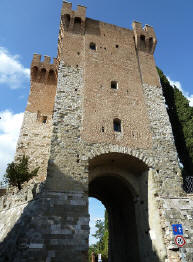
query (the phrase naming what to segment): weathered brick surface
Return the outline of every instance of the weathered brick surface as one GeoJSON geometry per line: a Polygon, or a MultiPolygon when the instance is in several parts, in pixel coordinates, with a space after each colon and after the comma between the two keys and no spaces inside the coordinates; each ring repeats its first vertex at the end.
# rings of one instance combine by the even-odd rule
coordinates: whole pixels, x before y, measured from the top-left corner
{"type": "MultiPolygon", "coordinates": [[[[35,55],[32,62],[32,72],[31,91],[17,148],[16,159],[24,153],[31,157],[31,167],[40,166],[39,177],[41,181],[46,177],[44,186],[29,184],[25,185],[21,192],[9,193],[1,198],[0,204],[1,258],[8,261],[63,261],[64,257],[68,261],[88,261],[87,256],[89,229],[88,200],[90,185],[96,180],[105,176],[114,178],[118,177],[124,181],[133,198],[136,220],[136,226],[139,249],[139,261],[148,262],[152,261],[169,262],[179,261],[193,262],[193,233],[192,222],[193,198],[182,191],[182,180],[172,130],[167,113],[160,83],[153,56],[157,40],[153,28],[147,25],[144,30],[140,23],[134,22],[132,31],[85,17],[85,7],[79,6],[76,11],[72,11],[70,3],[63,2],[58,49],[58,60],[50,65],[50,58],[46,57],[44,62],[40,62],[40,55],[35,55]],[[175,223],[182,223],[187,244],[184,249],[178,249],[174,243],[171,225],[175,223]],[[113,122],[114,118],[120,118],[122,126],[122,132],[118,133],[113,130],[113,122]],[[118,89],[111,89],[110,85],[111,81],[118,81],[118,89]],[[96,50],[90,50],[90,42],[96,43],[96,50]],[[43,117],[48,117],[43,124],[43,117]]],[[[111,261],[116,260],[112,250],[111,261]]],[[[116,248],[110,238],[110,246],[116,248]]],[[[108,204],[107,208],[114,208],[108,204]]],[[[125,204],[125,210],[129,207],[125,204]]]]}

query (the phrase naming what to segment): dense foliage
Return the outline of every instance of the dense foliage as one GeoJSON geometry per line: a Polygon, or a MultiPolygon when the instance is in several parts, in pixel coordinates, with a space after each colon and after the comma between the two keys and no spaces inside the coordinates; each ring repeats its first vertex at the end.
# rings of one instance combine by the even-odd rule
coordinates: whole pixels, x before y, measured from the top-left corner
{"type": "Polygon", "coordinates": [[[4,179],[5,183],[7,183],[12,186],[17,186],[19,190],[21,189],[21,185],[25,182],[27,181],[28,182],[32,177],[37,176],[37,173],[39,169],[39,167],[30,172],[29,170],[29,166],[28,164],[29,158],[24,155],[17,163],[13,162],[9,164],[6,170],[6,174],[4,175],[4,179]]]}
{"type": "Polygon", "coordinates": [[[95,227],[97,228],[96,232],[92,235],[97,239],[98,239],[97,243],[94,244],[89,247],[89,261],[91,261],[91,254],[94,253],[96,257],[96,261],[98,261],[97,259],[97,255],[100,254],[102,254],[102,260],[103,262],[108,261],[108,239],[109,235],[108,230],[108,218],[107,211],[105,211],[105,221],[97,220],[96,223],[95,227]]]}
{"type": "Polygon", "coordinates": [[[175,141],[175,143],[180,161],[184,165],[183,172],[183,176],[189,176],[193,175],[193,107],[189,106],[189,102],[187,98],[183,95],[181,91],[174,86],[171,86],[168,80],[162,71],[158,67],[158,71],[163,90],[163,94],[165,98],[167,106],[167,109],[172,127],[175,141]]]}

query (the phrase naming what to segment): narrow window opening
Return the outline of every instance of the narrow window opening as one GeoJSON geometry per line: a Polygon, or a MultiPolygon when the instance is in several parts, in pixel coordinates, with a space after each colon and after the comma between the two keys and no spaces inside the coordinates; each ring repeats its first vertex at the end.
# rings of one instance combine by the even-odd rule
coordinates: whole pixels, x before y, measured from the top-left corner
{"type": "Polygon", "coordinates": [[[96,50],[96,44],[92,42],[90,44],[90,49],[92,50],[96,50]]]}
{"type": "Polygon", "coordinates": [[[38,74],[38,69],[35,65],[32,69],[31,76],[32,76],[32,80],[35,81],[37,80],[38,74]]]}
{"type": "Polygon", "coordinates": [[[81,18],[79,17],[75,17],[74,22],[76,24],[81,24],[81,18]]]}
{"type": "Polygon", "coordinates": [[[54,70],[51,69],[49,72],[48,77],[48,84],[56,84],[56,78],[54,70]]]}
{"type": "Polygon", "coordinates": [[[153,38],[151,38],[153,37],[149,38],[149,50],[151,53],[153,46],[153,38]]]}
{"type": "Polygon", "coordinates": [[[75,17],[74,20],[74,31],[78,33],[80,32],[81,28],[81,18],[79,17],[75,17]]]}
{"type": "Polygon", "coordinates": [[[46,69],[42,68],[44,69],[41,69],[40,76],[40,81],[41,83],[45,82],[46,74],[46,69]]]}
{"type": "Polygon", "coordinates": [[[119,45],[116,45],[116,48],[119,48],[119,45]]]}
{"type": "Polygon", "coordinates": [[[68,29],[70,22],[70,16],[71,15],[67,14],[64,16],[66,26],[68,29]]]}
{"type": "Polygon", "coordinates": [[[114,89],[118,89],[118,82],[116,81],[111,81],[111,88],[114,89]]]}
{"type": "Polygon", "coordinates": [[[142,35],[140,37],[140,46],[142,50],[145,50],[146,46],[145,41],[145,37],[146,36],[142,35]]]}
{"type": "Polygon", "coordinates": [[[45,123],[43,124],[47,123],[47,116],[43,116],[42,119],[42,123],[45,123]]]}
{"type": "Polygon", "coordinates": [[[102,125],[101,131],[104,132],[104,127],[102,125]]]}
{"type": "Polygon", "coordinates": [[[121,120],[119,119],[114,119],[113,122],[114,131],[117,132],[121,132],[121,120]]]}
{"type": "Polygon", "coordinates": [[[69,14],[65,14],[62,18],[62,20],[66,28],[67,30],[70,24],[70,15],[69,14]]]}

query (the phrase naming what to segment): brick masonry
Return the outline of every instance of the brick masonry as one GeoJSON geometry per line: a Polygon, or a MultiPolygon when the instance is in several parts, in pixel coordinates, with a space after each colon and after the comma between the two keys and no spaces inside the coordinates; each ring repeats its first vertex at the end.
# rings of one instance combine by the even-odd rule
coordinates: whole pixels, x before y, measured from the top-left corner
{"type": "MultiPolygon", "coordinates": [[[[88,198],[91,183],[105,175],[120,177],[131,190],[135,204],[136,224],[139,249],[139,261],[193,262],[193,228],[192,224],[193,208],[193,196],[185,193],[182,188],[182,179],[172,132],[158,75],[156,70],[153,54],[157,42],[153,28],[147,25],[144,30],[139,22],[133,22],[133,31],[84,17],[86,8],[80,5],[74,12],[70,3],[64,2],[62,10],[57,60],[50,64],[50,58],[46,56],[44,62],[40,61],[40,55],[34,55],[31,68],[31,90],[17,147],[16,159],[24,153],[31,158],[31,167],[40,166],[39,177],[34,181],[25,185],[21,192],[9,192],[0,199],[1,242],[0,251],[2,261],[63,261],[64,256],[68,262],[87,261],[89,229],[88,198]],[[177,248],[174,242],[171,225],[182,222],[186,244],[184,248],[177,248]],[[119,134],[113,130],[113,119],[121,119],[122,130],[119,134]],[[111,81],[117,81],[118,89],[111,89],[111,81]],[[96,44],[96,50],[90,49],[90,43],[96,44]]],[[[116,255],[112,252],[110,261],[116,261],[116,255]]]]}

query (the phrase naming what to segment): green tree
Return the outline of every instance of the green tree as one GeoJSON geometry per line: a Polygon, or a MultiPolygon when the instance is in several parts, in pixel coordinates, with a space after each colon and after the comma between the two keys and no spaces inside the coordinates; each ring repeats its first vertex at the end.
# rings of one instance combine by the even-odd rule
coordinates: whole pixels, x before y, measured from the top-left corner
{"type": "Polygon", "coordinates": [[[13,162],[8,164],[8,166],[6,170],[6,174],[4,176],[4,181],[10,185],[15,186],[17,186],[20,191],[21,189],[21,185],[25,182],[27,181],[28,182],[32,177],[37,176],[37,173],[39,169],[39,167],[35,168],[34,170],[30,172],[29,170],[29,166],[28,161],[29,163],[29,159],[28,157],[24,155],[17,163],[13,162]]]}
{"type": "Polygon", "coordinates": [[[183,95],[181,91],[174,86],[171,86],[168,80],[162,71],[158,68],[157,68],[162,86],[163,90],[163,94],[166,101],[168,114],[170,119],[174,136],[175,142],[176,147],[180,161],[184,167],[182,171],[184,176],[189,175],[189,176],[193,174],[193,107],[190,106],[187,98],[183,95]]]}
{"type": "Polygon", "coordinates": [[[94,244],[89,247],[89,261],[91,261],[91,254],[94,253],[97,255],[98,254],[102,254],[102,258],[103,262],[108,261],[108,235],[109,237],[108,228],[108,215],[106,209],[105,211],[105,219],[104,221],[100,220],[97,220],[96,223],[95,227],[97,228],[96,232],[92,235],[99,240],[94,244]]]}

